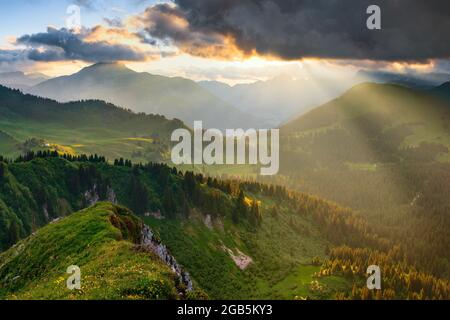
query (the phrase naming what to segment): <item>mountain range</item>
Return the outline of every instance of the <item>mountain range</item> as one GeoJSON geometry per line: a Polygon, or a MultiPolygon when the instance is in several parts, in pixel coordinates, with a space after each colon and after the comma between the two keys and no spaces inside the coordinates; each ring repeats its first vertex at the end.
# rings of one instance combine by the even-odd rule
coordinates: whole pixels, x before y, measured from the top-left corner
{"type": "Polygon", "coordinates": [[[416,89],[430,89],[439,85],[445,82],[450,82],[450,73],[424,73],[412,72],[400,73],[383,71],[361,70],[355,76],[361,80],[361,81],[365,81],[379,83],[386,83],[397,84],[416,89]]]}
{"type": "Polygon", "coordinates": [[[301,78],[297,79],[287,75],[281,75],[266,81],[259,81],[248,84],[239,84],[232,86],[216,81],[201,81],[199,84],[221,99],[235,106],[242,111],[251,114],[256,114],[269,124],[270,127],[277,127],[281,124],[293,118],[301,115],[312,109],[316,106],[324,103],[338,96],[348,89],[351,84],[347,81],[337,81],[334,79],[322,77],[301,78]]]}
{"type": "Polygon", "coordinates": [[[15,71],[13,72],[0,73],[0,85],[2,85],[17,89],[28,90],[29,88],[47,80],[51,78],[41,73],[34,73],[26,74],[20,71],[15,71]]]}
{"type": "Polygon", "coordinates": [[[269,80],[231,86],[225,83],[217,81],[199,81],[200,85],[221,99],[229,103],[244,112],[256,114],[272,127],[277,127],[297,118],[318,106],[338,97],[356,84],[367,82],[400,84],[407,87],[419,89],[431,89],[445,82],[450,80],[450,74],[442,73],[425,73],[419,74],[369,71],[360,69],[354,76],[329,77],[317,75],[313,73],[297,78],[287,75],[281,75],[269,80]]]}
{"type": "Polygon", "coordinates": [[[31,88],[28,92],[39,96],[48,97],[61,102],[65,102],[86,99],[100,99],[131,110],[148,114],[159,114],[171,119],[176,118],[181,120],[192,127],[194,121],[204,121],[204,127],[223,129],[228,128],[239,128],[258,127],[263,125],[257,115],[247,114],[238,110],[231,105],[216,97],[193,81],[183,78],[172,78],[136,72],[119,63],[100,63],[87,67],[72,75],[54,78],[43,82],[31,88]]]}
{"type": "Polygon", "coordinates": [[[232,86],[218,81],[201,81],[197,83],[184,78],[173,78],[135,72],[120,63],[97,63],[71,75],[49,79],[45,75],[37,74],[26,75],[21,72],[15,72],[0,74],[0,83],[13,88],[17,88],[29,93],[65,102],[83,99],[100,99],[137,112],[160,114],[170,118],[178,118],[191,127],[195,120],[202,120],[205,127],[212,127],[221,129],[230,128],[274,128],[293,120],[312,109],[337,97],[356,84],[364,82],[391,83],[418,89],[431,89],[450,80],[450,75],[443,73],[401,73],[378,71],[360,70],[352,77],[321,76],[312,72],[296,78],[288,75],[280,75],[270,80],[232,86]]]}

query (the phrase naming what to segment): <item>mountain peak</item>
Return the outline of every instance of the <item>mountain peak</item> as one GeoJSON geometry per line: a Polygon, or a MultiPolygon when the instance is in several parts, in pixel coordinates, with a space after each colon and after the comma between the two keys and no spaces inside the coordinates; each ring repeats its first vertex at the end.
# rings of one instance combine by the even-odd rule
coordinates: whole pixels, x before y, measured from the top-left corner
{"type": "Polygon", "coordinates": [[[95,64],[94,64],[83,69],[82,71],[107,71],[112,72],[110,71],[121,72],[135,72],[130,69],[126,67],[124,63],[118,62],[99,62],[95,64]]]}

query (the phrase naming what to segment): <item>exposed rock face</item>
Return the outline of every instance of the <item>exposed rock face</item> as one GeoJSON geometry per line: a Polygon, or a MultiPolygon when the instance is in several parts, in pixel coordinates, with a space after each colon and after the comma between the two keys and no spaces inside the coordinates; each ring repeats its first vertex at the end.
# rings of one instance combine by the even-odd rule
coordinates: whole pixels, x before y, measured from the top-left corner
{"type": "Polygon", "coordinates": [[[107,201],[113,203],[113,204],[117,204],[117,197],[113,189],[109,187],[107,189],[107,201]]]}
{"type": "Polygon", "coordinates": [[[84,198],[86,206],[87,207],[93,206],[95,204],[100,201],[100,197],[97,191],[97,186],[95,183],[92,188],[84,193],[84,198]]]}
{"type": "MultiPolygon", "coordinates": [[[[98,203],[101,199],[97,189],[97,184],[94,184],[92,188],[84,193],[84,199],[86,207],[89,207],[98,203]]],[[[117,204],[117,197],[113,189],[109,187],[107,188],[106,199],[103,200],[110,202],[114,204],[117,204]]]]}
{"type": "Polygon", "coordinates": [[[181,266],[177,263],[176,259],[169,253],[167,247],[161,243],[158,239],[156,239],[151,229],[145,224],[142,231],[142,245],[153,252],[157,254],[166,264],[170,266],[172,270],[176,273],[180,280],[186,287],[186,291],[193,291],[193,286],[192,281],[188,272],[184,271],[181,266]]]}
{"type": "Polygon", "coordinates": [[[46,202],[45,205],[44,203],[42,210],[43,208],[44,215],[46,219],[47,222],[50,218],[49,219],[48,206],[46,202]]]}
{"type": "Polygon", "coordinates": [[[152,217],[158,220],[164,220],[164,215],[163,217],[161,213],[159,210],[155,212],[147,212],[143,215],[146,217],[152,217]]]}
{"type": "Polygon", "coordinates": [[[204,221],[205,226],[209,229],[212,230],[213,228],[211,215],[208,214],[205,218],[204,221]]]}
{"type": "Polygon", "coordinates": [[[237,250],[237,254],[236,254],[230,249],[225,246],[222,246],[222,249],[229,254],[232,259],[236,265],[237,266],[242,270],[244,270],[253,262],[252,258],[248,256],[243,253],[238,249],[235,250],[237,250]]]}

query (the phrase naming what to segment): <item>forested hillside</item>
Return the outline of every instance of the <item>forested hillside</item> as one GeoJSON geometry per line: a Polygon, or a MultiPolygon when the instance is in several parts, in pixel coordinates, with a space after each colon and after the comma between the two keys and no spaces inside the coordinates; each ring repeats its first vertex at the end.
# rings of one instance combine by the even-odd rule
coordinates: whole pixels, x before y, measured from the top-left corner
{"type": "MultiPolygon", "coordinates": [[[[442,86],[433,91],[421,91],[395,85],[362,84],[352,89],[341,97],[316,109],[281,128],[281,175],[273,178],[259,179],[263,182],[283,184],[289,188],[309,192],[351,208],[368,223],[379,236],[391,239],[398,245],[407,262],[439,277],[450,278],[450,238],[448,232],[450,225],[450,176],[449,152],[450,140],[450,104],[443,94],[446,86],[442,86]]],[[[330,252],[335,264],[341,264],[352,255],[358,261],[373,260],[369,253],[362,251],[345,248],[330,252]]],[[[352,298],[368,294],[355,290],[352,298]]],[[[397,255],[392,251],[391,256],[397,255]]]]}
{"type": "Polygon", "coordinates": [[[205,291],[210,298],[275,298],[279,299],[312,298],[449,298],[448,280],[438,278],[439,273],[428,270],[399,240],[388,233],[381,234],[363,218],[350,210],[309,195],[288,191],[284,188],[249,181],[219,180],[187,172],[183,173],[167,166],[158,164],[134,165],[128,160],[117,159],[114,165],[106,163],[102,156],[60,156],[55,152],[41,152],[21,157],[14,161],[2,161],[0,182],[2,244],[5,249],[55,219],[91,205],[99,201],[107,201],[128,207],[153,229],[179,262],[192,276],[195,286],[205,291]],[[365,268],[375,262],[387,269],[382,292],[365,292],[365,268]],[[371,259],[361,259],[361,254],[370,255],[371,259]],[[407,279],[414,277],[414,287],[407,279]]]}

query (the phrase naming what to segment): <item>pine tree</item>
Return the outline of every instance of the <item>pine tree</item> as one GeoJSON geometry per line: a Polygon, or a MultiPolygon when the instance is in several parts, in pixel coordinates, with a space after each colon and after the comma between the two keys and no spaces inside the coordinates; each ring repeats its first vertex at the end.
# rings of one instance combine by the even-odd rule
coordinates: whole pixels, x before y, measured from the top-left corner
{"type": "Polygon", "coordinates": [[[251,224],[255,226],[259,226],[262,221],[262,217],[259,208],[259,206],[256,200],[254,200],[253,199],[252,204],[250,211],[250,216],[249,216],[251,224]]]}
{"type": "Polygon", "coordinates": [[[20,232],[18,223],[14,220],[12,220],[9,227],[8,232],[8,238],[9,246],[14,244],[18,242],[20,238],[20,232]]]}
{"type": "Polygon", "coordinates": [[[169,218],[175,218],[176,216],[176,206],[172,189],[170,187],[166,187],[164,194],[162,203],[163,207],[163,211],[165,215],[169,218]]]}
{"type": "Polygon", "coordinates": [[[6,165],[2,162],[0,160],[0,181],[4,178],[6,169],[6,165]]]}
{"type": "Polygon", "coordinates": [[[148,210],[149,206],[149,193],[147,187],[141,182],[137,176],[133,175],[131,177],[129,192],[130,202],[130,208],[137,214],[142,215],[148,210]]]}
{"type": "Polygon", "coordinates": [[[232,212],[232,219],[235,224],[239,223],[241,217],[246,217],[247,215],[247,207],[245,203],[245,198],[244,194],[242,190],[241,189],[235,203],[235,207],[233,211],[232,212]]]}

